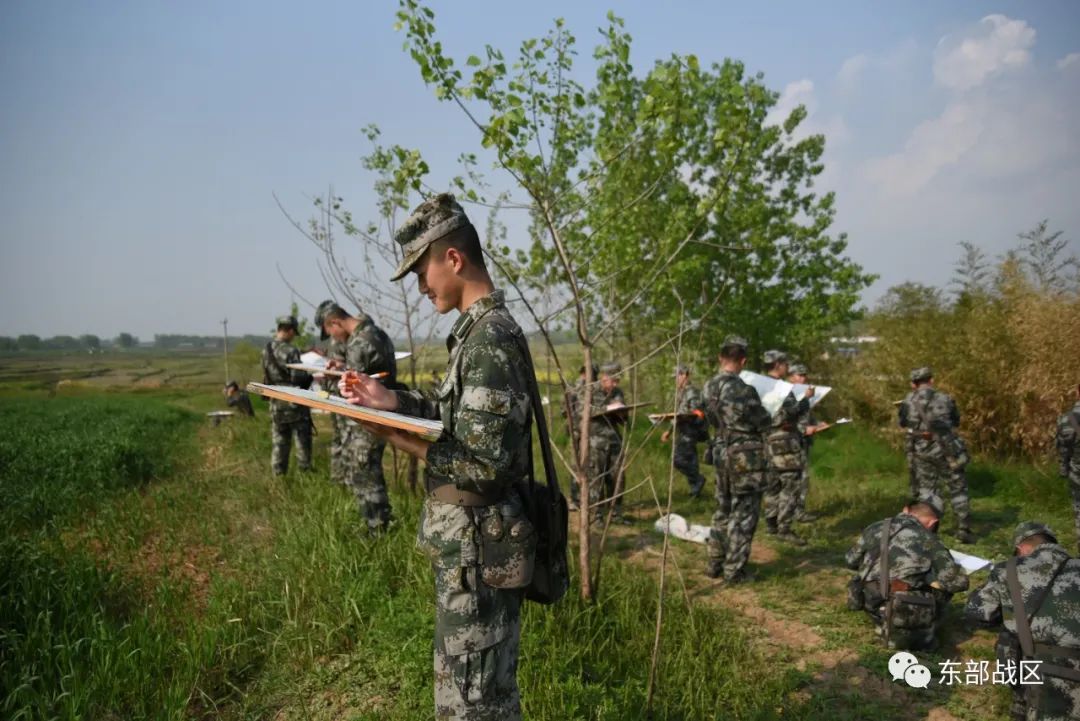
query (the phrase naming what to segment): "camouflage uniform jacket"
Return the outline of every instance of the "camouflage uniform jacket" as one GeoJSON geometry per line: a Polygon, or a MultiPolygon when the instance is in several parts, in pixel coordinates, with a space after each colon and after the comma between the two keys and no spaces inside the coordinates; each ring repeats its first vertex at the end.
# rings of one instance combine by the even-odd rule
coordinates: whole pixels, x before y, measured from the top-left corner
{"type": "MultiPolygon", "coordinates": [[[[966,590],[968,586],[968,578],[936,534],[924,528],[916,517],[902,513],[892,518],[890,531],[889,554],[890,580],[900,580],[910,585],[913,592],[930,592],[930,584],[937,581],[945,592],[951,594],[966,590]]],[[[855,544],[847,553],[845,559],[848,567],[857,571],[864,581],[876,581],[879,577],[880,566],[879,562],[881,536],[886,520],[881,520],[867,527],[855,544]]]]}
{"type": "MultiPolygon", "coordinates": [[[[1071,558],[1066,550],[1057,543],[1042,543],[1029,555],[1017,558],[1017,576],[1033,640],[1036,644],[1035,655],[1044,662],[1080,671],[1080,608],[1080,559],[1071,558]],[[1061,569],[1038,609],[1033,608],[1035,596],[1043,594],[1052,576],[1061,569]],[[1072,657],[1056,655],[1047,646],[1068,650],[1072,657]]],[[[1015,661],[1016,647],[1006,639],[1015,637],[1016,631],[1014,607],[1006,579],[1006,562],[1000,562],[994,566],[985,585],[968,595],[964,616],[977,623],[994,626],[1002,625],[1009,636],[998,640],[998,657],[1015,661]]],[[[1042,687],[1042,709],[1037,718],[1072,719],[1080,717],[1080,683],[1054,677],[1048,674],[1042,687]]],[[[1035,714],[1029,708],[1029,719],[1035,714]]]]}
{"type": "Polygon", "coordinates": [[[1069,419],[1070,415],[1080,424],[1080,401],[1078,401],[1071,410],[1058,419],[1056,437],[1056,442],[1060,463],[1060,473],[1062,477],[1070,477],[1076,482],[1080,482],[1080,452],[1077,451],[1080,444],[1080,436],[1069,419]]]}
{"type": "Polygon", "coordinates": [[[345,362],[347,368],[370,374],[384,371],[389,374],[383,381],[388,387],[396,383],[396,363],[393,343],[387,334],[373,322],[369,316],[363,314],[359,319],[359,324],[350,335],[345,344],[345,362]]]}
{"type": "Polygon", "coordinates": [[[774,470],[792,471],[802,469],[804,456],[803,436],[810,405],[806,399],[796,400],[793,394],[789,392],[771,420],[771,427],[766,436],[766,440],[770,465],[774,470]]]}
{"type": "Polygon", "coordinates": [[[912,450],[918,455],[951,457],[957,453],[953,445],[959,439],[954,430],[959,426],[960,418],[959,411],[953,399],[947,394],[928,386],[924,386],[909,393],[901,404],[898,410],[899,425],[913,433],[912,450]]]}
{"type": "MultiPolygon", "coordinates": [[[[334,360],[345,364],[346,360],[345,344],[330,337],[327,343],[326,356],[328,360],[334,360]]],[[[323,389],[332,395],[340,395],[340,391],[338,387],[339,376],[324,375],[321,384],[323,389]]]]}
{"type": "MultiPolygon", "coordinates": [[[[689,384],[677,391],[675,408],[678,415],[704,414],[704,401],[701,391],[689,384]]],[[[708,439],[707,422],[702,415],[697,415],[693,420],[688,420],[677,419],[675,424],[676,438],[689,442],[700,442],[708,439]]]]}
{"type": "Polygon", "coordinates": [[[227,397],[226,402],[229,407],[236,408],[242,415],[254,417],[254,409],[247,393],[241,390],[234,394],[227,397]]]}
{"type": "MultiPolygon", "coordinates": [[[[443,435],[428,448],[426,480],[429,490],[448,483],[465,490],[503,498],[497,505],[468,508],[436,501],[430,494],[424,501],[417,541],[436,569],[452,570],[481,566],[480,533],[474,520],[500,513],[507,528],[525,514],[521,499],[512,485],[526,478],[529,472],[531,413],[526,360],[523,356],[524,335],[505,305],[500,289],[473,303],[456,321],[446,342],[450,355],[447,372],[434,397],[426,397],[419,391],[398,391],[399,412],[443,421],[443,435]]],[[[503,615],[503,606],[436,615],[436,638],[444,639],[450,655],[487,647],[511,632],[503,615]]]]}
{"type": "MultiPolygon", "coordinates": [[[[590,424],[590,438],[594,439],[596,443],[621,443],[622,438],[621,429],[626,421],[625,416],[615,415],[606,415],[592,420],[590,424]]],[[[605,393],[598,385],[593,391],[592,402],[592,410],[594,414],[602,411],[609,405],[615,403],[626,403],[622,388],[616,387],[609,393],[605,393]]]]}
{"type": "Polygon", "coordinates": [[[725,468],[730,476],[729,481],[735,493],[747,493],[761,491],[764,486],[765,459],[763,435],[771,425],[770,415],[762,405],[757,391],[741,379],[737,374],[723,371],[708,381],[703,392],[707,419],[716,430],[713,446],[713,462],[719,468],[725,468]]]}
{"type": "MultiPolygon", "coordinates": [[[[282,340],[275,338],[264,347],[261,358],[265,382],[274,385],[285,385],[306,388],[312,383],[312,376],[306,372],[287,368],[286,363],[300,363],[300,352],[290,344],[282,340]]],[[[290,423],[311,417],[307,407],[298,405],[275,399],[271,399],[269,404],[272,421],[280,423],[290,423]]]]}

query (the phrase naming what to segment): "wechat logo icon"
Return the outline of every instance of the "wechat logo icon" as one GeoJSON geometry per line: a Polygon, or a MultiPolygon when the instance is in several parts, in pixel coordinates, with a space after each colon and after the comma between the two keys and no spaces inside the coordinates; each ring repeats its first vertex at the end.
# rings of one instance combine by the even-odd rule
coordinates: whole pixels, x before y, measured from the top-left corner
{"type": "Polygon", "coordinates": [[[930,684],[932,677],[930,670],[925,666],[920,664],[915,656],[908,652],[901,651],[894,654],[888,662],[888,669],[894,681],[902,680],[913,688],[925,688],[930,684]]]}

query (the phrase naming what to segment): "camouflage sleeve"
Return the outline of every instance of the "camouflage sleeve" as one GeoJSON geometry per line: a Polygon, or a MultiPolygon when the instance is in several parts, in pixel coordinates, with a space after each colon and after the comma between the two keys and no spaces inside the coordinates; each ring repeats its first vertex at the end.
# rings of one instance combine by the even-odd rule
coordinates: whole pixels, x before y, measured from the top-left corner
{"type": "Polygon", "coordinates": [[[902,428],[908,428],[909,412],[909,405],[908,400],[906,397],[900,404],[898,408],[898,425],[902,428]]]}
{"type": "Polygon", "coordinates": [[[1061,415],[1058,420],[1055,440],[1060,462],[1060,474],[1063,478],[1068,476],[1077,439],[1075,431],[1069,421],[1069,413],[1061,415]]]}
{"type": "Polygon", "coordinates": [[[486,335],[462,347],[461,378],[461,391],[455,414],[453,434],[445,434],[429,447],[426,461],[433,474],[451,479],[461,489],[483,492],[498,490],[511,467],[521,444],[531,442],[528,427],[529,410],[528,389],[523,371],[525,364],[521,361],[512,338],[498,344],[486,335]]]}
{"type": "Polygon", "coordinates": [[[870,526],[860,535],[856,542],[847,552],[845,556],[845,563],[849,569],[856,570],[860,568],[869,549],[870,538],[872,530],[874,526],[870,526]]]}
{"type": "MultiPolygon", "coordinates": [[[[278,355],[280,364],[283,366],[287,363],[301,363],[301,355],[298,349],[288,344],[283,343],[278,346],[279,351],[278,355]]],[[[289,374],[289,382],[296,387],[306,388],[310,386],[313,379],[311,374],[301,370],[291,369],[287,369],[289,374]]]]}
{"type": "Polygon", "coordinates": [[[433,420],[440,420],[440,414],[439,404],[436,399],[420,390],[409,390],[407,391],[395,391],[398,401],[396,412],[406,415],[433,420]]]}
{"type": "Polygon", "coordinates": [[[368,374],[390,371],[390,363],[378,345],[366,334],[359,334],[355,337],[351,338],[346,349],[346,367],[368,374]]]}
{"type": "Polygon", "coordinates": [[[964,610],[964,615],[967,620],[983,625],[994,626],[1000,625],[1003,620],[1003,608],[1001,599],[1008,593],[1005,582],[1005,563],[999,563],[994,566],[986,583],[980,588],[969,594],[964,610]]]}
{"type": "Polygon", "coordinates": [[[968,589],[969,580],[962,567],[957,564],[948,550],[937,537],[933,536],[933,543],[930,549],[931,565],[930,574],[930,582],[936,581],[945,592],[952,593],[957,593],[968,589]]]}
{"type": "Polygon", "coordinates": [[[955,401],[951,396],[948,400],[950,422],[953,429],[959,428],[960,424],[960,413],[957,405],[955,401]]]}

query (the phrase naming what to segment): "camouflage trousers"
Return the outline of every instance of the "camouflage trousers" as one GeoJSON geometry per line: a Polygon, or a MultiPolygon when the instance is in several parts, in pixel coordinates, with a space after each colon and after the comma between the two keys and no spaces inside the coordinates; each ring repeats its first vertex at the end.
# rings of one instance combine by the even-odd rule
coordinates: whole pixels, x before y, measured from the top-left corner
{"type": "Polygon", "coordinates": [[[696,442],[680,439],[675,441],[674,454],[674,467],[687,478],[692,496],[697,496],[701,491],[706,481],[700,470],[696,442]]]}
{"type": "Polygon", "coordinates": [[[798,480],[795,484],[793,493],[795,502],[795,509],[794,516],[795,520],[799,520],[802,515],[806,512],[806,502],[808,494],[809,484],[809,463],[803,469],[798,480]]]}
{"type": "Polygon", "coordinates": [[[382,461],[386,443],[365,431],[358,424],[350,423],[346,430],[344,441],[344,459],[343,466],[346,484],[353,492],[360,510],[369,530],[379,530],[385,528],[391,519],[391,509],[383,469],[382,461]]]}
{"type": "Polygon", "coordinates": [[[768,482],[764,496],[764,513],[767,524],[771,527],[775,526],[779,533],[789,532],[798,510],[799,489],[803,479],[804,470],[788,471],[781,471],[770,469],[767,475],[768,482]]]}
{"type": "Polygon", "coordinates": [[[347,485],[347,468],[348,458],[345,443],[347,425],[350,420],[335,413],[332,417],[333,433],[330,445],[330,479],[334,484],[347,485]]]}
{"type": "Polygon", "coordinates": [[[311,469],[312,429],[310,416],[305,415],[296,420],[285,421],[271,420],[271,429],[272,453],[271,458],[272,471],[276,475],[284,475],[287,471],[291,447],[294,441],[297,449],[297,461],[299,469],[303,471],[311,469]]]}
{"type": "Polygon", "coordinates": [[[707,543],[709,566],[722,569],[724,578],[729,579],[739,574],[744,568],[749,559],[753,537],[758,521],[762,497],[761,492],[732,494],[724,477],[726,471],[717,470],[716,494],[717,508],[712,517],[711,532],[707,543]]]}
{"type": "Polygon", "coordinates": [[[520,640],[520,615],[521,591],[492,589],[482,582],[478,565],[469,567],[435,568],[436,610],[436,631],[434,649],[434,690],[436,719],[462,721],[517,721],[521,719],[520,697],[516,677],[520,640]]]}
{"type": "MultiPolygon", "coordinates": [[[[615,492],[621,468],[623,447],[620,439],[614,440],[607,438],[590,439],[589,467],[590,465],[589,496],[590,506],[594,506],[600,502],[613,496],[615,492]]],[[[622,498],[618,497],[614,502],[616,514],[622,509],[622,498]]],[[[600,513],[605,513],[607,509],[606,505],[595,510],[600,513]]]]}
{"type": "Polygon", "coordinates": [[[952,469],[945,458],[941,456],[912,453],[909,458],[912,465],[910,477],[912,498],[921,498],[931,493],[943,496],[942,489],[946,490],[951,502],[957,527],[966,530],[970,530],[970,504],[967,481],[964,468],[952,469]]]}

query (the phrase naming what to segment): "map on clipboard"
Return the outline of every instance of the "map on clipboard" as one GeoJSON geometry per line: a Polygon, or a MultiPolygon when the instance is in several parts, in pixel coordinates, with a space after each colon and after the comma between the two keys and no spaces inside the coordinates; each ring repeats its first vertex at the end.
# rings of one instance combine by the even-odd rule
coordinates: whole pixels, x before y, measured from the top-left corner
{"type": "Polygon", "coordinates": [[[288,386],[273,385],[251,382],[246,387],[248,392],[309,407],[315,409],[337,414],[356,420],[382,425],[412,433],[426,440],[433,441],[439,438],[443,430],[441,421],[425,419],[351,404],[336,396],[325,395],[319,392],[288,386]]]}

